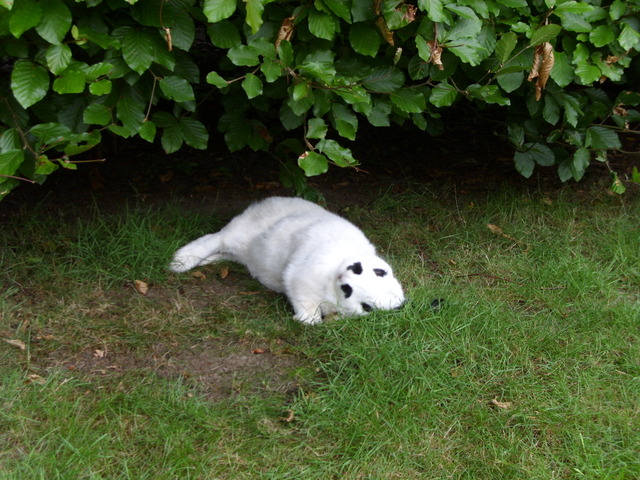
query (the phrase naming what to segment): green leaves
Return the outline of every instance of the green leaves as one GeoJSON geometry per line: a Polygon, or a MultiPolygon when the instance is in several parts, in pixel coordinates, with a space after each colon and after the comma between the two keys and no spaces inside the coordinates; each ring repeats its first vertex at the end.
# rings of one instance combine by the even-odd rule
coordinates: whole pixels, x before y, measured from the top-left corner
{"type": "Polygon", "coordinates": [[[600,126],[592,126],[586,129],[586,133],[585,146],[600,150],[623,148],[617,133],[613,129],[600,126]]]}
{"type": "Polygon", "coordinates": [[[64,3],[59,0],[40,0],[39,4],[44,13],[40,22],[36,28],[39,35],[51,44],[60,44],[71,27],[72,20],[71,13],[64,3]]]}
{"type": "Polygon", "coordinates": [[[496,44],[495,49],[495,54],[500,64],[504,64],[509,58],[515,47],[517,43],[517,35],[513,32],[506,32],[496,44]]]}
{"type": "Polygon", "coordinates": [[[550,166],[555,164],[555,156],[549,147],[541,143],[528,143],[524,145],[525,150],[517,152],[514,157],[515,167],[518,172],[526,178],[529,178],[532,174],[536,164],[543,166],[550,166]]]}
{"type": "Polygon", "coordinates": [[[236,11],[237,0],[204,0],[203,7],[203,12],[206,17],[208,22],[215,23],[228,18],[236,11]]]}
{"type": "Polygon", "coordinates": [[[49,86],[49,76],[46,70],[42,67],[28,60],[18,60],[15,64],[11,76],[11,87],[14,96],[21,106],[26,109],[40,101],[46,96],[49,86]]]}
{"type": "Polygon", "coordinates": [[[377,67],[372,70],[370,74],[365,77],[362,81],[364,87],[371,91],[383,93],[391,93],[401,88],[405,82],[405,77],[401,70],[395,67],[389,66],[377,67]]]}
{"type": "Polygon", "coordinates": [[[247,95],[249,99],[255,98],[263,93],[263,86],[262,82],[259,77],[253,74],[247,74],[241,85],[247,95]]]}
{"type": "MultiPolygon", "coordinates": [[[[65,0],[0,1],[0,54],[11,71],[10,113],[0,109],[0,131],[29,131],[33,124],[65,126],[56,149],[72,155],[95,144],[102,128],[124,137],[137,135],[149,142],[160,141],[168,154],[186,145],[205,149],[208,139],[207,127],[199,121],[201,109],[216,109],[217,125],[231,151],[268,149],[286,157],[287,168],[302,168],[293,184],[301,188],[300,176],[321,174],[331,166],[353,166],[357,160],[339,142],[356,139],[363,122],[380,127],[408,122],[432,132],[441,129],[441,110],[472,101],[479,110],[493,104],[502,107],[497,115],[507,123],[508,136],[518,150],[514,158],[517,170],[528,177],[537,166],[557,165],[562,180],[582,178],[592,158],[603,159],[606,151],[621,147],[617,131],[609,127],[626,128],[640,118],[635,105],[608,99],[607,83],[614,82],[633,99],[636,87],[621,85],[640,48],[640,5],[616,0],[602,8],[597,2],[501,0],[474,2],[467,0],[419,0],[413,3],[316,0],[309,3],[257,0],[202,0],[104,2],[100,0],[70,3],[65,0]],[[534,70],[533,51],[540,46],[553,50],[555,60],[544,90],[525,79],[534,70]],[[206,33],[193,49],[197,22],[207,21],[206,33]],[[202,81],[198,65],[206,65],[206,83],[202,81]]],[[[0,154],[5,155],[5,169],[22,168],[27,176],[37,172],[39,182],[62,163],[45,155],[42,137],[6,135],[5,146],[0,135],[0,154]],[[13,157],[13,151],[35,151],[38,160],[13,157]]],[[[3,191],[15,183],[2,178],[3,191]]],[[[54,127],[39,127],[35,132],[43,132],[54,127]]]]}
{"type": "Polygon", "coordinates": [[[41,21],[43,17],[43,10],[39,3],[34,0],[24,0],[17,3],[11,11],[9,18],[9,30],[15,38],[20,38],[24,32],[38,25],[41,21]]]}
{"type": "Polygon", "coordinates": [[[163,128],[161,143],[166,153],[169,154],[178,151],[182,146],[185,143],[195,148],[202,149],[206,148],[209,136],[203,124],[197,120],[186,117],[182,117],[177,119],[171,115],[164,112],[158,112],[153,118],[153,124],[145,127],[145,135],[149,137],[152,132],[154,124],[163,128]]]}
{"type": "Polygon", "coordinates": [[[437,107],[449,106],[453,104],[458,95],[458,93],[456,89],[445,82],[443,82],[431,90],[431,94],[429,98],[429,102],[437,107]]]}
{"type": "Polygon", "coordinates": [[[217,73],[212,71],[207,74],[206,79],[207,83],[211,84],[219,88],[223,88],[227,86],[228,86],[228,82],[217,73]]]}
{"type": "Polygon", "coordinates": [[[159,86],[166,97],[177,102],[187,102],[195,99],[194,91],[189,82],[183,78],[178,76],[167,76],[159,81],[159,86]]]}
{"type": "Polygon", "coordinates": [[[239,66],[254,66],[259,64],[260,62],[258,54],[255,50],[250,47],[246,45],[239,45],[230,49],[229,48],[227,55],[229,59],[234,65],[239,66]]]}
{"type": "Polygon", "coordinates": [[[380,47],[381,40],[380,35],[374,25],[367,22],[353,24],[349,30],[349,40],[354,51],[355,51],[362,55],[366,55],[370,57],[375,57],[380,47]]]}
{"type": "Polygon", "coordinates": [[[67,45],[61,44],[49,46],[46,52],[46,59],[49,70],[55,75],[62,73],[69,65],[72,57],[71,49],[67,45]]]}
{"type": "Polygon", "coordinates": [[[532,33],[530,41],[529,46],[533,47],[542,44],[546,42],[550,42],[556,38],[559,34],[562,29],[561,25],[550,24],[541,27],[537,29],[532,33]]]}
{"type": "Polygon", "coordinates": [[[262,24],[262,16],[264,9],[264,5],[268,0],[244,0],[246,4],[246,23],[250,26],[253,33],[256,33],[262,24]]]}
{"type": "Polygon", "coordinates": [[[143,31],[139,31],[131,27],[122,27],[121,31],[125,34],[121,37],[122,47],[122,52],[124,60],[131,69],[139,74],[141,74],[148,70],[154,60],[153,54],[155,45],[149,33],[143,31]]]}
{"type": "Polygon", "coordinates": [[[407,88],[403,88],[391,93],[390,98],[393,104],[398,107],[402,111],[408,113],[419,113],[425,110],[426,106],[426,101],[424,95],[419,90],[407,88]]]}
{"type": "Polygon", "coordinates": [[[308,15],[308,24],[310,32],[317,37],[328,40],[332,40],[337,30],[338,24],[334,17],[318,10],[314,8],[310,8],[308,15]]]}
{"type": "Polygon", "coordinates": [[[592,44],[597,47],[602,47],[610,44],[614,42],[615,38],[615,32],[611,25],[601,25],[593,29],[589,34],[589,39],[592,44]]]}
{"type": "Polygon", "coordinates": [[[24,160],[24,151],[21,149],[12,149],[5,152],[0,153],[0,183],[6,180],[6,176],[12,176],[24,160]]]}
{"type": "Polygon", "coordinates": [[[306,176],[315,176],[328,172],[329,164],[327,157],[316,152],[309,151],[302,154],[298,159],[298,166],[304,170],[306,176]]]}
{"type": "Polygon", "coordinates": [[[342,167],[353,166],[357,165],[358,163],[354,158],[350,150],[339,145],[335,140],[325,139],[318,142],[317,149],[325,155],[338,166],[342,167]]]}
{"type": "Polygon", "coordinates": [[[105,105],[101,104],[90,104],[85,110],[83,116],[83,121],[88,124],[105,125],[109,124],[111,121],[111,115],[109,109],[105,105]]]}

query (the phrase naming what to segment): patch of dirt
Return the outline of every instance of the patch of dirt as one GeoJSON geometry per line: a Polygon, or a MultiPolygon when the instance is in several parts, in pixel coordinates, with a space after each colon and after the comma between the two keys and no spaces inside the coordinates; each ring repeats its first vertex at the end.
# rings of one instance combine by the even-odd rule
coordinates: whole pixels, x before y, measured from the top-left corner
{"type": "Polygon", "coordinates": [[[179,351],[174,356],[163,354],[156,363],[156,371],[162,376],[175,377],[177,373],[192,382],[211,399],[218,399],[240,393],[277,393],[290,395],[298,391],[299,387],[293,372],[301,366],[301,359],[287,352],[286,347],[277,352],[273,352],[265,348],[239,349],[237,345],[231,345],[220,342],[209,341],[203,344],[179,351]]]}
{"type": "MultiPolygon", "coordinates": [[[[171,380],[182,379],[186,384],[191,386],[200,394],[213,401],[221,400],[234,395],[269,395],[278,394],[289,397],[298,392],[300,386],[295,372],[308,362],[290,352],[283,341],[277,350],[273,351],[266,346],[260,347],[214,339],[210,339],[193,345],[188,345],[157,343],[147,352],[117,350],[87,349],[77,354],[56,360],[50,360],[54,366],[66,368],[66,370],[96,377],[117,377],[127,372],[152,373],[160,377],[171,380]]],[[[56,356],[63,354],[59,351],[56,356]]]]}

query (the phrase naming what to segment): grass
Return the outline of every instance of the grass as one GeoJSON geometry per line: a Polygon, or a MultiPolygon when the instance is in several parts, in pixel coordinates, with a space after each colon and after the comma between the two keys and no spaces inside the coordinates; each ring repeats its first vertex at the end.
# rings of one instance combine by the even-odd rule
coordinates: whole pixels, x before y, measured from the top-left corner
{"type": "Polygon", "coordinates": [[[455,196],[445,191],[422,190],[382,197],[369,208],[349,209],[348,216],[362,226],[393,264],[411,299],[406,309],[307,328],[293,322],[284,299],[263,289],[236,266],[224,280],[219,266],[205,268],[206,280],[168,274],[164,267],[176,246],[223,223],[172,205],[156,209],[132,207],[122,213],[68,220],[36,213],[18,218],[3,228],[0,279],[0,339],[24,341],[24,350],[0,341],[0,478],[179,479],[388,479],[632,479],[640,477],[639,393],[640,237],[637,196],[592,198],[587,204],[574,192],[540,193],[495,192],[491,195],[455,196]],[[236,365],[226,394],[211,396],[208,384],[192,372],[234,354],[257,358],[266,350],[273,361],[288,359],[279,378],[244,364],[236,365]],[[136,278],[150,284],[150,293],[142,297],[131,285],[136,278]],[[444,308],[435,311],[429,306],[434,298],[445,298],[444,308]]]}

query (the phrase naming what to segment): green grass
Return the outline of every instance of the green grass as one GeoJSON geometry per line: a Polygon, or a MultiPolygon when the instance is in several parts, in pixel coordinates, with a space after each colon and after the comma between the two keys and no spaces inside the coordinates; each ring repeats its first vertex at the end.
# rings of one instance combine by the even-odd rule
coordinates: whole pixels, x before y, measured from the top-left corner
{"type": "Polygon", "coordinates": [[[406,309],[307,328],[292,321],[285,299],[265,291],[241,269],[233,266],[229,277],[221,280],[218,266],[204,269],[207,280],[169,274],[165,268],[172,251],[183,242],[221,225],[225,219],[211,219],[174,206],[138,209],[70,221],[33,214],[15,220],[3,228],[0,279],[0,339],[22,339],[25,351],[0,341],[0,478],[179,479],[392,479],[639,479],[640,337],[640,198],[583,198],[574,193],[534,194],[507,191],[472,197],[427,190],[380,198],[372,207],[349,209],[348,216],[362,226],[395,267],[410,299],[406,309]],[[196,361],[215,345],[218,356],[267,349],[277,358],[292,358],[282,375],[299,386],[293,391],[276,388],[278,381],[257,370],[253,380],[239,367],[232,394],[211,397],[206,383],[191,375],[185,351],[196,361]],[[167,376],[154,362],[163,356],[178,366],[167,376]],[[131,285],[136,278],[151,284],[150,294],[142,297],[131,285]],[[105,363],[87,361],[97,349],[107,351],[105,363]],[[429,308],[433,298],[446,299],[441,311],[429,308]],[[486,224],[498,225],[508,237],[492,232],[486,224]]]}

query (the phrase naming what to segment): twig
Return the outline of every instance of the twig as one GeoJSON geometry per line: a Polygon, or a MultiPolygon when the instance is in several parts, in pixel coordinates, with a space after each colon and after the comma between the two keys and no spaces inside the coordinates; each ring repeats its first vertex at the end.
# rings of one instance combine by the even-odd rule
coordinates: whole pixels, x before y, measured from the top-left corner
{"type": "Polygon", "coordinates": [[[10,178],[20,180],[34,184],[34,183],[38,183],[36,181],[29,179],[21,177],[9,175],[0,175],[0,177],[6,178],[10,178]]]}

